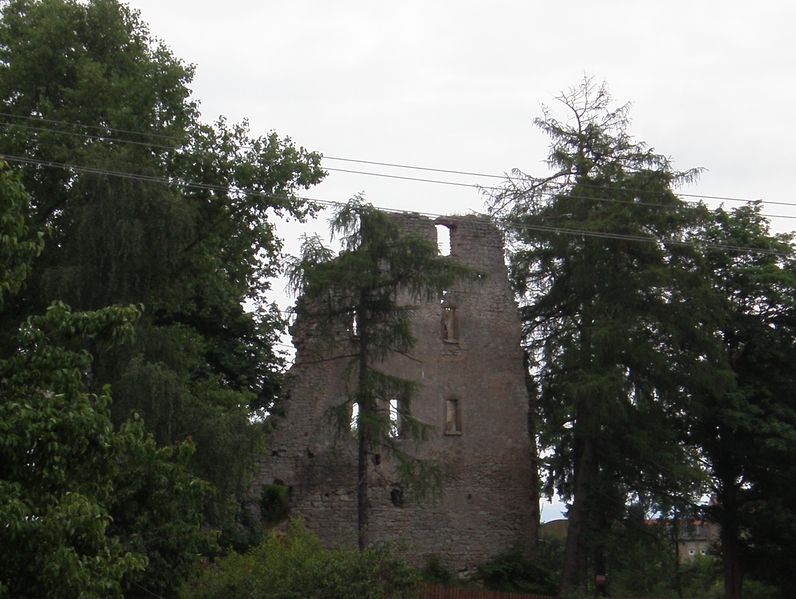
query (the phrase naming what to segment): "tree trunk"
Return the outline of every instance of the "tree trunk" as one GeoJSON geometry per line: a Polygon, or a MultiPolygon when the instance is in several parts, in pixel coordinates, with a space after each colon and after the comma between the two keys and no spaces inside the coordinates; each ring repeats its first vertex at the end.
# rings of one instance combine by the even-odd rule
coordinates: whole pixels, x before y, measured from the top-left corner
{"type": "Polygon", "coordinates": [[[368,544],[368,471],[367,465],[368,451],[368,446],[366,435],[361,431],[359,426],[358,440],[357,485],[357,505],[358,527],[358,546],[360,551],[366,548],[368,544]]]}
{"type": "Polygon", "coordinates": [[[575,452],[573,504],[568,516],[568,527],[560,589],[562,595],[585,587],[588,552],[585,536],[587,527],[588,505],[592,499],[592,491],[597,471],[597,466],[593,440],[588,433],[579,437],[578,431],[589,430],[588,416],[580,414],[575,425],[576,448],[575,452]]]}
{"type": "Polygon", "coordinates": [[[540,514],[541,484],[539,470],[539,462],[536,432],[537,404],[537,392],[530,371],[530,357],[527,350],[524,355],[525,379],[528,398],[528,429],[531,458],[531,469],[530,473],[531,483],[530,509],[531,515],[531,527],[529,531],[529,541],[528,545],[529,553],[532,558],[536,556],[540,527],[540,514]]]}
{"type": "Polygon", "coordinates": [[[740,563],[739,546],[737,536],[734,531],[725,533],[725,529],[722,527],[721,535],[722,555],[724,578],[725,599],[742,599],[742,572],[740,563]]]}
{"type": "Polygon", "coordinates": [[[721,490],[718,496],[720,514],[719,523],[721,527],[720,535],[722,560],[724,579],[724,599],[742,599],[742,584],[743,576],[741,564],[738,518],[738,505],[737,488],[733,479],[722,480],[721,490]]]}
{"type": "MultiPolygon", "coordinates": [[[[562,595],[585,587],[589,549],[585,534],[588,527],[589,507],[598,473],[597,458],[595,454],[594,425],[594,417],[591,402],[594,398],[580,398],[575,405],[573,472],[573,503],[568,515],[568,524],[564,560],[562,568],[560,590],[562,595]]],[[[582,308],[580,328],[580,347],[581,359],[585,366],[593,362],[593,354],[591,340],[591,330],[592,322],[590,305],[586,302],[582,308]]],[[[584,252],[585,268],[588,268],[589,252],[584,252]]]]}
{"type": "MultiPolygon", "coordinates": [[[[359,420],[357,428],[358,447],[357,458],[357,499],[358,547],[361,552],[367,547],[369,541],[368,526],[368,457],[370,450],[370,437],[369,428],[371,404],[368,388],[368,352],[369,336],[367,316],[362,309],[359,314],[359,345],[358,368],[358,387],[357,391],[359,415],[359,420]]],[[[365,295],[363,291],[359,306],[364,306],[365,295]]]]}

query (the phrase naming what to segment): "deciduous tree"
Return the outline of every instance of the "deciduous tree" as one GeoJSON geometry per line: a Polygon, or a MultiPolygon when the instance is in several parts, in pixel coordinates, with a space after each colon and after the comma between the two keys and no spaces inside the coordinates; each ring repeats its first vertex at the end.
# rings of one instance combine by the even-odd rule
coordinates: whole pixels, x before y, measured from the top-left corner
{"type": "Polygon", "coordinates": [[[728,211],[717,209],[702,235],[709,245],[735,247],[733,251],[710,249],[705,252],[705,276],[722,302],[714,337],[733,373],[735,385],[724,393],[710,388],[697,395],[690,411],[692,419],[691,438],[704,457],[715,502],[707,510],[707,517],[720,525],[725,598],[740,599],[745,574],[779,585],[785,595],[795,566],[792,549],[796,540],[796,473],[793,456],[796,451],[796,374],[793,367],[796,355],[796,255],[791,234],[772,234],[759,203],[728,211]]]}
{"type": "MultiPolygon", "coordinates": [[[[0,583],[0,596],[107,597],[173,592],[196,559],[214,540],[201,530],[202,510],[208,495],[207,485],[186,470],[194,446],[187,442],[174,447],[158,448],[137,419],[115,430],[110,418],[111,393],[106,386],[98,394],[87,392],[87,376],[91,370],[91,355],[83,349],[89,341],[102,351],[130,338],[141,310],[135,307],[110,307],[91,312],[76,313],[57,301],[42,314],[29,317],[16,333],[13,352],[0,361],[0,583]]],[[[29,240],[23,216],[29,201],[17,179],[4,169],[0,173],[0,250],[6,259],[0,272],[0,302],[20,289],[40,244],[29,240]]]]}
{"type": "Polygon", "coordinates": [[[251,137],[246,124],[204,123],[189,88],[194,69],[176,58],[165,45],[153,39],[136,11],[114,0],[10,0],[2,4],[0,28],[0,150],[19,171],[31,198],[27,219],[31,241],[44,231],[46,243],[25,289],[0,311],[0,356],[15,351],[15,331],[29,315],[40,313],[56,299],[83,312],[117,304],[144,304],[146,309],[135,325],[135,338],[95,357],[91,365],[90,390],[99,394],[105,383],[114,388],[113,417],[118,426],[136,411],[160,444],[167,445],[191,438],[196,446],[191,468],[218,489],[208,521],[232,533],[257,449],[262,443],[262,432],[250,417],[252,411],[270,404],[280,384],[282,359],[273,347],[282,323],[278,310],[267,302],[268,278],[278,267],[281,244],[274,231],[273,215],[302,217],[309,208],[296,197],[296,191],[320,180],[319,157],[272,133],[262,137],[251,137]]]}

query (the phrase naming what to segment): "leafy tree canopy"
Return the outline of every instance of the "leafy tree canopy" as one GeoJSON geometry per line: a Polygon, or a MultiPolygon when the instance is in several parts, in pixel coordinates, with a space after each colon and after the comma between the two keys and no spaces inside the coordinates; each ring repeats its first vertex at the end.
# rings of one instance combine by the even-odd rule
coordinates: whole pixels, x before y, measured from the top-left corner
{"type": "Polygon", "coordinates": [[[41,316],[32,318],[20,329],[18,353],[0,363],[0,512],[4,524],[0,531],[0,588],[16,597],[103,597],[140,595],[142,590],[168,592],[214,541],[200,530],[202,508],[209,494],[206,484],[189,474],[186,468],[194,447],[188,442],[169,448],[158,448],[138,419],[115,430],[110,417],[111,396],[107,387],[98,395],[85,391],[85,372],[90,368],[91,356],[79,349],[86,338],[109,345],[130,337],[139,314],[136,308],[107,308],[93,312],[73,313],[65,304],[55,303],[41,316]]]}
{"type": "MultiPolygon", "coordinates": [[[[111,421],[109,387],[92,394],[85,388],[93,359],[84,348],[90,343],[103,352],[130,339],[142,312],[136,307],[110,307],[91,312],[74,312],[61,302],[54,302],[43,315],[30,316],[16,333],[13,353],[0,360],[0,522],[0,596],[29,597],[111,597],[158,593],[171,595],[198,555],[214,545],[213,537],[202,530],[202,510],[209,496],[209,486],[186,470],[194,448],[190,442],[159,449],[138,418],[115,429],[111,421]]],[[[4,223],[2,246],[11,258],[0,274],[0,289],[13,293],[21,288],[40,243],[26,240],[26,224],[20,216],[28,198],[16,179],[3,170],[0,174],[0,223],[4,223]]]]}
{"type": "Polygon", "coordinates": [[[796,541],[796,474],[792,457],[796,451],[796,377],[793,366],[796,356],[796,260],[792,234],[773,234],[758,202],[729,211],[717,209],[702,236],[712,245],[734,246],[736,251],[706,251],[705,275],[722,302],[713,335],[733,373],[736,385],[727,392],[703,392],[697,396],[690,413],[693,418],[691,441],[698,447],[705,460],[715,504],[707,510],[707,517],[720,523],[726,597],[740,597],[745,574],[788,588],[795,564],[791,549],[796,541]]]}
{"type": "Polygon", "coordinates": [[[31,199],[25,216],[30,235],[19,243],[37,243],[39,233],[45,233],[43,250],[34,263],[25,291],[8,301],[0,313],[0,356],[16,352],[15,330],[30,315],[40,313],[55,299],[81,310],[96,310],[108,305],[144,304],[145,310],[135,324],[136,338],[101,353],[90,339],[83,348],[96,356],[91,365],[90,390],[98,394],[106,383],[114,386],[113,418],[117,426],[137,411],[160,445],[192,439],[197,449],[191,460],[193,471],[213,483],[218,492],[208,518],[232,533],[238,527],[234,522],[262,436],[250,418],[251,411],[269,405],[279,387],[283,361],[273,346],[283,322],[278,310],[264,300],[269,278],[278,269],[281,244],[274,230],[273,215],[301,218],[311,210],[295,193],[321,180],[320,158],[274,133],[252,137],[246,123],[231,125],[221,118],[211,125],[203,122],[189,88],[194,68],[175,58],[164,44],[153,39],[137,12],[114,0],[10,0],[3,3],[0,18],[0,148],[17,169],[31,199]]]}

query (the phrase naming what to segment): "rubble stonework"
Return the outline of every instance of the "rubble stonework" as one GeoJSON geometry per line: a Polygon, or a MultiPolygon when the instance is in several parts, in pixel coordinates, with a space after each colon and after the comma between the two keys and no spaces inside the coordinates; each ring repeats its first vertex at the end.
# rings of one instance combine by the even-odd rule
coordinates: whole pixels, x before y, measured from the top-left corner
{"type": "MultiPolygon", "coordinates": [[[[507,280],[501,233],[484,217],[467,216],[437,219],[451,230],[451,258],[479,271],[479,280],[460,282],[442,297],[418,305],[413,317],[413,333],[417,341],[409,356],[394,354],[377,366],[381,371],[421,383],[411,403],[411,414],[434,427],[429,439],[417,445],[409,439],[398,441],[419,456],[439,461],[445,474],[441,497],[418,503],[391,480],[389,458],[386,454],[371,471],[370,488],[369,535],[372,542],[404,540],[417,564],[435,554],[455,570],[467,570],[514,545],[527,545],[532,528],[530,504],[531,459],[527,423],[528,413],[517,307],[507,280]],[[447,425],[449,400],[456,400],[458,423],[447,425]]],[[[356,442],[353,434],[341,433],[329,416],[331,408],[344,402],[350,360],[324,355],[325,341],[313,335],[313,324],[305,317],[293,325],[297,354],[286,384],[282,416],[274,419],[274,427],[257,481],[260,486],[276,482],[290,487],[290,515],[297,515],[326,545],[357,545],[356,465],[356,442]]],[[[402,230],[436,240],[435,222],[418,214],[393,215],[402,230]]]]}

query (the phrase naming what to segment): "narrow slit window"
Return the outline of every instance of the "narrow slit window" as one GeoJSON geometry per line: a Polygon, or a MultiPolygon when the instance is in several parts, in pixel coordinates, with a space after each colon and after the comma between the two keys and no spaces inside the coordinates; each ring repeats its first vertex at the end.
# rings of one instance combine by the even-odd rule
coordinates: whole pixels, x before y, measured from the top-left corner
{"type": "Polygon", "coordinates": [[[449,226],[438,224],[436,225],[437,239],[437,245],[439,254],[443,256],[449,256],[451,253],[451,230],[449,226]]]}
{"type": "Polygon", "coordinates": [[[451,343],[455,343],[458,342],[458,323],[456,310],[453,306],[443,305],[442,307],[441,324],[441,336],[443,341],[451,343]]]}
{"type": "Polygon", "coordinates": [[[352,339],[358,339],[359,335],[359,317],[357,312],[353,311],[351,314],[351,318],[350,322],[349,327],[350,334],[352,339]]]}
{"type": "Polygon", "coordinates": [[[446,420],[445,433],[449,435],[454,435],[461,434],[462,430],[461,423],[461,418],[459,400],[457,399],[446,399],[446,420]]]}
{"type": "Polygon", "coordinates": [[[401,437],[400,407],[400,403],[398,399],[395,398],[390,400],[389,405],[389,412],[390,426],[389,435],[393,438],[401,437]]]}
{"type": "Polygon", "coordinates": [[[359,419],[359,406],[357,402],[352,402],[351,407],[350,430],[355,433],[358,429],[359,419]]]}

